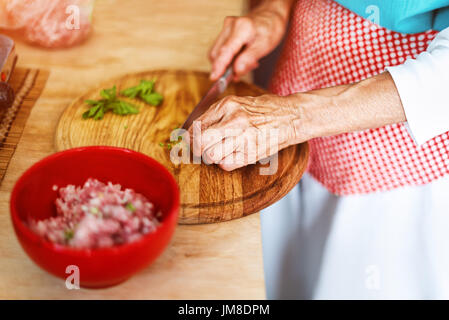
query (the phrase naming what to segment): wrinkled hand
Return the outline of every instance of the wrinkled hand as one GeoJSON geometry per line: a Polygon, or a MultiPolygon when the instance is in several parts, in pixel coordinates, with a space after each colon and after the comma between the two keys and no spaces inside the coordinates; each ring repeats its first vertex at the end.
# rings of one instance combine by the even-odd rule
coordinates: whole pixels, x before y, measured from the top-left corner
{"type": "Polygon", "coordinates": [[[211,80],[216,80],[222,75],[234,56],[239,52],[242,47],[246,45],[245,49],[237,58],[234,65],[235,80],[252,70],[258,66],[258,60],[273,50],[279,43],[285,31],[292,0],[270,0],[264,2],[250,13],[248,15],[240,17],[226,17],[224,23],[223,28],[216,40],[209,53],[209,58],[212,64],[212,70],[210,76],[211,80]]]}
{"type": "Polygon", "coordinates": [[[310,136],[304,131],[305,127],[302,123],[301,109],[291,97],[284,97],[273,95],[263,95],[256,97],[244,97],[228,96],[211,106],[207,112],[197,119],[189,129],[194,155],[198,157],[203,157],[204,162],[218,164],[222,169],[230,171],[266,158],[291,145],[307,140],[310,136]],[[201,135],[197,134],[201,129],[201,135]]]}
{"type": "Polygon", "coordinates": [[[193,152],[196,157],[201,156],[208,163],[215,163],[225,170],[232,170],[258,161],[274,154],[284,148],[313,138],[369,129],[406,121],[405,113],[395,84],[390,74],[386,72],[356,83],[315,90],[304,93],[298,93],[283,97],[269,94],[256,97],[242,97],[228,96],[214,104],[200,117],[195,121],[189,131],[190,142],[193,143],[193,152]]]}

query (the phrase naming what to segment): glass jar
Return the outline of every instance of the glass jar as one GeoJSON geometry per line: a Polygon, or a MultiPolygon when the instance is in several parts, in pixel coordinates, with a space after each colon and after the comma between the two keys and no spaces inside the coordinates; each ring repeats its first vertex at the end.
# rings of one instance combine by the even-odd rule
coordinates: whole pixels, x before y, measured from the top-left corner
{"type": "Polygon", "coordinates": [[[80,43],[86,39],[90,32],[92,27],[92,13],[95,0],[0,0],[0,29],[10,30],[17,36],[30,43],[41,46],[50,48],[69,47],[80,43]]]}

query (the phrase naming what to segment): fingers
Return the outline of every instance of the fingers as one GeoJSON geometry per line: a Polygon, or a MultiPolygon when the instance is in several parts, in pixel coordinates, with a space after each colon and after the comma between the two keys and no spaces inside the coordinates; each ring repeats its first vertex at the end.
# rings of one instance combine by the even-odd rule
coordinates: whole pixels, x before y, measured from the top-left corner
{"type": "Polygon", "coordinates": [[[219,105],[223,103],[223,99],[219,101],[210,106],[208,110],[194,121],[192,124],[188,129],[189,134],[192,139],[193,136],[194,127],[197,132],[200,130],[203,130],[212,125],[220,121],[224,115],[219,105]]]}
{"type": "Polygon", "coordinates": [[[192,126],[188,130],[192,142],[194,146],[201,146],[201,148],[194,148],[194,156],[201,156],[205,149],[220,141],[227,136],[232,136],[236,134],[232,133],[227,133],[225,132],[232,123],[225,123],[223,120],[226,114],[232,114],[232,111],[238,103],[237,98],[233,96],[227,96],[214,104],[202,115],[194,121],[192,126]],[[194,128],[197,133],[201,133],[199,136],[194,134],[194,128]]]}
{"type": "Polygon", "coordinates": [[[244,166],[246,165],[244,160],[245,156],[243,152],[241,151],[236,151],[226,157],[221,161],[218,164],[220,168],[226,171],[231,171],[244,166]]]}
{"type": "Polygon", "coordinates": [[[235,54],[237,54],[242,47],[253,39],[254,35],[254,28],[251,19],[246,17],[241,17],[239,18],[232,18],[234,19],[227,28],[229,28],[228,34],[226,40],[221,39],[217,46],[217,48],[212,48],[211,57],[213,57],[212,66],[212,70],[209,78],[213,81],[217,80],[223,73],[232,60],[235,54]]]}
{"type": "Polygon", "coordinates": [[[255,163],[258,159],[258,129],[250,124],[257,123],[257,115],[253,114],[248,114],[249,111],[241,106],[251,104],[253,101],[251,97],[240,97],[228,96],[211,106],[209,110],[197,119],[189,130],[190,135],[193,147],[193,153],[195,157],[203,157],[203,161],[209,164],[215,163],[220,164],[224,164],[226,168],[231,168],[230,163],[222,163],[223,160],[227,158],[233,153],[242,154],[246,155],[245,161],[238,161],[232,165],[232,169],[236,165],[241,166],[251,163],[255,163]],[[250,115],[252,116],[253,122],[249,120],[250,115]]]}
{"type": "MultiPolygon", "coordinates": [[[[200,156],[208,149],[228,137],[233,137],[241,135],[243,133],[245,125],[245,118],[238,116],[237,110],[243,102],[242,103],[242,98],[231,96],[227,96],[218,102],[197,120],[201,121],[201,135],[194,135],[194,140],[201,140],[193,144],[200,147],[193,151],[195,156],[200,156]]],[[[196,132],[199,133],[198,129],[196,132]]]]}
{"type": "Polygon", "coordinates": [[[209,59],[212,63],[216,58],[219,50],[222,46],[229,36],[231,29],[231,23],[234,21],[235,17],[226,17],[224,21],[223,28],[222,30],[215,41],[209,52],[209,59]]]}
{"type": "MultiPolygon", "coordinates": [[[[238,144],[233,142],[232,138],[238,136],[242,134],[242,129],[234,129],[230,130],[225,126],[218,128],[220,129],[212,127],[203,132],[202,133],[200,139],[201,139],[200,148],[194,149],[194,156],[202,156],[205,152],[215,145],[218,145],[211,159],[215,164],[218,160],[222,159],[216,157],[220,155],[219,149],[222,149],[221,143],[224,139],[227,142],[227,147],[231,146],[238,144]]],[[[234,150],[228,152],[232,152],[234,150]]]]}
{"type": "Polygon", "coordinates": [[[252,70],[258,67],[258,62],[259,58],[263,56],[263,49],[258,48],[257,44],[253,44],[248,46],[236,59],[234,65],[234,72],[237,77],[243,76],[252,70]]]}
{"type": "Polygon", "coordinates": [[[249,128],[245,130],[233,131],[236,135],[228,136],[206,149],[203,156],[208,163],[214,163],[230,165],[237,165],[239,166],[254,163],[259,159],[258,155],[257,140],[257,130],[253,128],[249,128]],[[235,158],[231,159],[229,156],[233,153],[245,156],[242,158],[235,158]],[[226,159],[226,163],[222,163],[226,159]],[[233,160],[231,164],[231,160],[233,160]]]}
{"type": "Polygon", "coordinates": [[[204,158],[205,156],[207,162],[211,164],[214,163],[218,163],[231,154],[235,151],[236,147],[236,137],[227,137],[224,139],[212,146],[204,152],[204,158]]]}

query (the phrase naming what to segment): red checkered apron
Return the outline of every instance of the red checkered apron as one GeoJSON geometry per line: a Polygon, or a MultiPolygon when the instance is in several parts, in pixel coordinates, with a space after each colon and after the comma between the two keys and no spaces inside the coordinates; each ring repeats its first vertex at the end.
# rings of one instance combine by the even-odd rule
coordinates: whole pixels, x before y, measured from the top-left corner
{"type": "MultiPolygon", "coordinates": [[[[432,31],[416,34],[402,34],[385,29],[364,19],[331,0],[298,0],[293,9],[291,25],[283,52],[272,81],[271,88],[273,92],[283,95],[320,88],[356,82],[383,72],[387,66],[402,64],[408,58],[415,57],[426,48],[437,32],[432,31]]],[[[449,173],[449,143],[448,132],[436,137],[419,147],[413,141],[404,124],[400,123],[379,128],[310,140],[311,152],[308,172],[331,192],[340,195],[368,193],[389,190],[402,186],[426,184],[449,173]]]]}

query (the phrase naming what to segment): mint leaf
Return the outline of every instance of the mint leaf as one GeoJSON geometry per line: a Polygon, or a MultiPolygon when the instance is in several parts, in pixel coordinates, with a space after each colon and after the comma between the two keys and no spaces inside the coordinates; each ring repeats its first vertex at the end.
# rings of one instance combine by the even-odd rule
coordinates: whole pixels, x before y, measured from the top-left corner
{"type": "Polygon", "coordinates": [[[136,87],[133,87],[126,89],[122,91],[121,92],[122,95],[131,98],[135,98],[139,92],[138,88],[136,87]]]}
{"type": "Polygon", "coordinates": [[[139,98],[145,102],[154,106],[158,105],[163,101],[163,97],[160,93],[154,92],[154,88],[155,80],[141,80],[139,85],[125,89],[125,90],[121,91],[121,94],[127,97],[132,98],[139,98]]]}
{"type": "Polygon", "coordinates": [[[141,82],[136,86],[128,88],[122,91],[121,92],[122,95],[132,98],[134,98],[143,94],[144,95],[152,92],[154,84],[154,80],[141,80],[141,82]]]}
{"type": "Polygon", "coordinates": [[[109,89],[105,89],[101,90],[100,94],[101,96],[102,97],[107,100],[114,100],[116,97],[116,87],[114,84],[113,88],[109,89]]]}
{"type": "Polygon", "coordinates": [[[82,117],[85,119],[90,118],[97,120],[103,119],[105,112],[112,111],[113,113],[121,115],[134,114],[138,113],[138,108],[130,103],[117,99],[116,94],[116,87],[114,86],[113,88],[101,90],[100,95],[104,98],[99,100],[85,100],[85,103],[93,107],[83,113],[82,117]]]}
{"type": "MultiPolygon", "coordinates": [[[[103,119],[106,112],[110,111],[118,115],[138,114],[139,110],[138,107],[132,104],[117,98],[117,90],[115,85],[111,88],[100,90],[100,95],[102,99],[96,100],[85,100],[85,103],[91,106],[91,108],[82,114],[83,119],[93,118],[93,119],[98,120],[103,119]]],[[[151,105],[156,106],[160,104],[163,100],[163,95],[153,91],[155,82],[154,80],[141,80],[139,84],[136,86],[125,89],[120,92],[122,95],[130,98],[138,98],[151,105]]]]}
{"type": "Polygon", "coordinates": [[[162,101],[163,100],[163,96],[160,94],[155,92],[153,93],[152,93],[144,95],[140,95],[140,96],[145,102],[154,106],[158,106],[162,101]]]}

